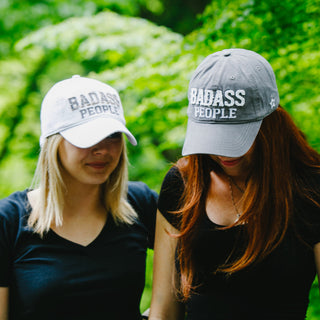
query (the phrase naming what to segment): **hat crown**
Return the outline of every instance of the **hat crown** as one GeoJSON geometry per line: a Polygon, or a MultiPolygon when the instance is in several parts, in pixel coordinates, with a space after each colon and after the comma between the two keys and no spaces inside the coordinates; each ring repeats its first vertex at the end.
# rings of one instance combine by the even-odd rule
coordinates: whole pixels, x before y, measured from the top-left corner
{"type": "Polygon", "coordinates": [[[274,73],[270,64],[260,55],[252,51],[241,49],[227,49],[222,51],[211,54],[202,61],[195,71],[190,81],[188,95],[189,102],[188,111],[189,120],[197,122],[214,123],[244,123],[261,120],[273,111],[279,104],[279,96],[274,73]]]}
{"type": "Polygon", "coordinates": [[[97,80],[76,75],[69,79],[63,80],[55,84],[48,92],[43,100],[41,107],[41,131],[40,144],[41,146],[45,138],[56,133],[59,133],[71,128],[90,121],[97,118],[113,118],[125,125],[125,120],[121,101],[118,92],[110,86],[97,80]]]}

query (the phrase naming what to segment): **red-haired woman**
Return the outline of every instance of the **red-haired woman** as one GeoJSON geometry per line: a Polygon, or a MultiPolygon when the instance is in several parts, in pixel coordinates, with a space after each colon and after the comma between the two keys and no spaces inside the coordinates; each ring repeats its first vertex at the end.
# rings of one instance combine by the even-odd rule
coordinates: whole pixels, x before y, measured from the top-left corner
{"type": "Polygon", "coordinates": [[[270,64],[258,54],[244,49],[229,49],[210,55],[197,68],[190,82],[189,90],[188,125],[182,158],[168,172],[163,182],[158,207],[154,267],[153,293],[149,320],[187,319],[191,320],[214,319],[228,320],[233,319],[305,319],[310,287],[316,275],[320,276],[320,155],[309,146],[303,134],[294,123],[289,115],[279,104],[279,97],[274,74],[270,64]]]}

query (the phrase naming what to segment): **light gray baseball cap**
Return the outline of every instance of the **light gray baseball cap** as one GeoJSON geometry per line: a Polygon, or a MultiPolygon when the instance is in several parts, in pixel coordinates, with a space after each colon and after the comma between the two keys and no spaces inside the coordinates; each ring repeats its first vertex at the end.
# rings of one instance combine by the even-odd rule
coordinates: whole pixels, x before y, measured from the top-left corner
{"type": "Polygon", "coordinates": [[[136,145],[137,141],[130,131],[126,127],[123,109],[118,92],[110,86],[97,80],[76,75],[69,79],[63,80],[55,84],[48,92],[44,98],[41,107],[41,129],[40,146],[42,146],[46,138],[54,134],[59,133],[69,142],[79,148],[87,148],[96,144],[108,136],[116,132],[121,132],[126,135],[131,144],[136,145]]]}
{"type": "Polygon", "coordinates": [[[279,106],[279,95],[273,70],[268,61],[260,55],[252,51],[244,49],[226,49],[207,56],[196,69],[190,80],[188,94],[189,103],[188,108],[188,124],[182,155],[199,154],[209,154],[230,157],[239,157],[245,154],[251,147],[259,131],[263,119],[274,111],[279,106]]]}

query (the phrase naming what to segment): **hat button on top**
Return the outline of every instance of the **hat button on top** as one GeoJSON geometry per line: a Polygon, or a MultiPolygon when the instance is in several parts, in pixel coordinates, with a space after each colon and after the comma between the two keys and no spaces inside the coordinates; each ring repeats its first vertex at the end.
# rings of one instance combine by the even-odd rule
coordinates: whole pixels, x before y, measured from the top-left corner
{"type": "Polygon", "coordinates": [[[225,51],[223,55],[226,57],[231,55],[231,52],[230,51],[226,51],[226,53],[225,51]]]}
{"type": "Polygon", "coordinates": [[[72,78],[80,78],[80,75],[73,75],[72,78]]]}

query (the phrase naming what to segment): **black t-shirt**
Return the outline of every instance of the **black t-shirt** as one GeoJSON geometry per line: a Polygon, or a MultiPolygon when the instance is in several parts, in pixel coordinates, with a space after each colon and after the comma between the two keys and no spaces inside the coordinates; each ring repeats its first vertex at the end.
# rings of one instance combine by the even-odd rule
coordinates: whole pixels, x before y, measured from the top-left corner
{"type": "Polygon", "coordinates": [[[141,182],[129,182],[128,199],[138,214],[138,220],[132,225],[122,224],[116,225],[110,217],[103,229],[96,239],[87,246],[82,246],[61,237],[51,230],[42,239],[27,227],[27,221],[30,211],[28,207],[27,190],[14,193],[0,202],[0,286],[9,287],[10,299],[9,320],[40,319],[54,319],[85,320],[108,319],[117,320],[140,319],[139,305],[145,279],[145,266],[146,250],[153,247],[157,195],[141,182]]]}
{"type": "MultiPolygon", "coordinates": [[[[187,302],[187,320],[230,320],[234,319],[263,320],[305,319],[309,293],[310,288],[316,273],[313,250],[312,246],[320,241],[320,210],[298,199],[295,204],[295,223],[290,225],[282,242],[272,253],[259,263],[253,265],[230,276],[220,273],[215,273],[216,268],[239,249],[243,243],[241,239],[243,225],[224,230],[217,229],[217,225],[210,220],[204,211],[202,215],[193,244],[192,257],[196,271],[194,284],[197,285],[195,292],[187,302]]],[[[170,213],[178,208],[178,203],[183,190],[183,181],[177,168],[173,167],[167,174],[164,180],[159,197],[158,209],[171,224],[178,228],[179,221],[174,214],[170,213]]]]}

